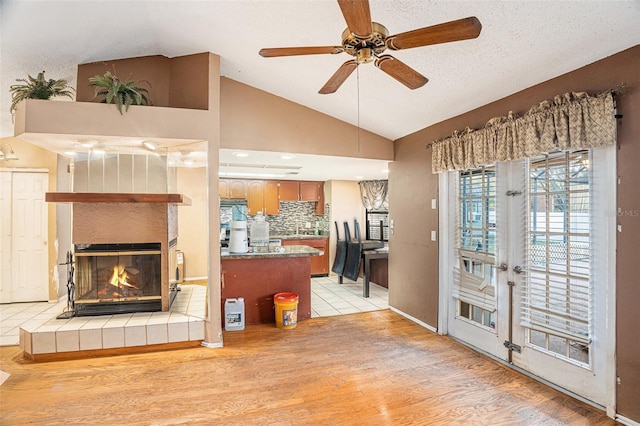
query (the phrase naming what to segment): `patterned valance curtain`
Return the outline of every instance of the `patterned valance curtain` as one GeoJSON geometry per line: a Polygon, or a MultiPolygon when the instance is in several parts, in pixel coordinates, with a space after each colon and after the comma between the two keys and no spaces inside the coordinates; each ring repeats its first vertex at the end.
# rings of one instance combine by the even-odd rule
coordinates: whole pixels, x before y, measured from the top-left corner
{"type": "Polygon", "coordinates": [[[388,180],[372,180],[370,181],[363,181],[359,182],[362,203],[367,210],[388,210],[388,180]]]}
{"type": "Polygon", "coordinates": [[[464,170],[489,165],[499,161],[517,160],[558,150],[577,149],[585,149],[614,144],[616,140],[616,123],[614,107],[613,91],[607,91],[593,98],[584,92],[558,95],[551,101],[547,100],[532,108],[522,117],[516,117],[510,112],[507,117],[497,117],[490,120],[482,129],[474,130],[468,128],[462,132],[456,132],[450,137],[432,143],[432,172],[437,173],[450,170],[464,170]]]}

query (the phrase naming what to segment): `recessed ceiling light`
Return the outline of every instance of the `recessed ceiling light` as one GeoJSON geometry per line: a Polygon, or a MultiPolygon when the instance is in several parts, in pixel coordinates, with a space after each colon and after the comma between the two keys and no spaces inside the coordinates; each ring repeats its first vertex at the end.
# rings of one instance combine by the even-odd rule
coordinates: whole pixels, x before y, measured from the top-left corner
{"type": "Polygon", "coordinates": [[[231,155],[233,155],[237,157],[248,157],[249,155],[248,153],[244,152],[235,152],[231,155]]]}
{"type": "Polygon", "coordinates": [[[158,149],[158,145],[150,141],[143,141],[142,143],[145,147],[146,148],[151,151],[154,151],[158,149]]]}
{"type": "Polygon", "coordinates": [[[80,143],[80,144],[82,147],[89,148],[93,147],[96,143],[95,141],[90,140],[86,140],[81,142],[80,143]]]}
{"type": "Polygon", "coordinates": [[[389,173],[389,170],[388,169],[384,169],[380,171],[383,173],[389,173]]]}
{"type": "Polygon", "coordinates": [[[363,176],[355,176],[356,179],[363,179],[363,176]]]}
{"type": "Polygon", "coordinates": [[[296,157],[292,156],[294,155],[289,154],[285,154],[280,156],[280,159],[286,160],[290,160],[296,157]]]}
{"type": "Polygon", "coordinates": [[[72,151],[66,151],[65,150],[64,155],[68,156],[75,157],[76,152],[72,151]]]}

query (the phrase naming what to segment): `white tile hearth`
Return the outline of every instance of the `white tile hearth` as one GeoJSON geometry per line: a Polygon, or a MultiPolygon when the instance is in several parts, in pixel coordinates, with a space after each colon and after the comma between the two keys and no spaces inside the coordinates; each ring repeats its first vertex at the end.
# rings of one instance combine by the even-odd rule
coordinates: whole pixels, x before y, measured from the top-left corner
{"type": "Polygon", "coordinates": [[[36,355],[78,351],[108,349],[170,343],[204,339],[204,316],[206,300],[206,287],[198,285],[183,285],[169,312],[140,313],[107,315],[91,317],[76,317],[69,319],[56,319],[67,308],[66,302],[57,304],[41,303],[21,303],[0,305],[0,324],[2,328],[0,338],[0,346],[19,345],[25,353],[36,355]]]}

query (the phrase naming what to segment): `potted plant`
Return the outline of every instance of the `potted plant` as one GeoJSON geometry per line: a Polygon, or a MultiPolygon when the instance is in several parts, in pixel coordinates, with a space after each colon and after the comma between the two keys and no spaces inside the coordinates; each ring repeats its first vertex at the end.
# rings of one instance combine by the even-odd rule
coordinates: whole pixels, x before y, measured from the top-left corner
{"type": "Polygon", "coordinates": [[[134,103],[138,105],[149,105],[151,104],[148,98],[148,89],[137,86],[141,82],[145,82],[150,85],[147,80],[135,81],[130,80],[124,81],[120,80],[115,74],[115,69],[113,75],[110,71],[106,71],[104,75],[96,75],[89,78],[90,86],[94,86],[95,94],[94,98],[100,96],[105,96],[101,103],[114,103],[121,115],[123,114],[122,107],[124,106],[125,111],[128,111],[130,105],[134,103]]]}
{"type": "Polygon", "coordinates": [[[52,79],[46,80],[44,75],[46,71],[41,71],[35,79],[30,75],[25,79],[15,79],[19,82],[23,82],[23,84],[15,84],[10,86],[10,90],[12,97],[12,102],[10,108],[12,116],[15,112],[18,103],[25,99],[42,99],[47,100],[57,96],[65,96],[73,99],[74,89],[68,85],[67,81],[63,79],[56,80],[52,79]]]}

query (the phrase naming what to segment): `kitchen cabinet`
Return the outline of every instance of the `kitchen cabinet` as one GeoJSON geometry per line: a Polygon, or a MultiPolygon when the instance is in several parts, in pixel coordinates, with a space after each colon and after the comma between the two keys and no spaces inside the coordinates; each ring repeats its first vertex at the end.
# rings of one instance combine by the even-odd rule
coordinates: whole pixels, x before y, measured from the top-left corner
{"type": "Polygon", "coordinates": [[[264,212],[264,181],[261,180],[257,181],[249,181],[247,184],[247,214],[254,215],[260,211],[264,212]]]}
{"type": "Polygon", "coordinates": [[[294,238],[290,239],[282,239],[282,245],[306,245],[323,251],[324,254],[320,256],[315,256],[311,257],[311,276],[327,276],[329,272],[329,264],[328,260],[329,256],[328,247],[328,238],[315,238],[303,239],[294,238]]]}
{"type": "Polygon", "coordinates": [[[279,201],[299,201],[299,181],[279,181],[279,201]]]}
{"type": "Polygon", "coordinates": [[[261,211],[266,215],[275,215],[279,214],[278,185],[277,181],[252,180],[247,182],[247,214],[254,215],[260,211],[261,211]]]}
{"type": "Polygon", "coordinates": [[[319,196],[322,183],[320,182],[316,182],[301,181],[299,184],[299,201],[312,201],[316,202],[319,201],[320,195],[319,196]]]}
{"type": "Polygon", "coordinates": [[[279,189],[277,181],[265,181],[264,196],[264,210],[265,214],[270,215],[277,215],[280,213],[279,204],[279,189]]]}
{"type": "Polygon", "coordinates": [[[219,179],[219,194],[221,199],[247,199],[247,184],[245,180],[235,179],[219,179]]]}
{"type": "Polygon", "coordinates": [[[318,182],[319,186],[319,189],[318,200],[316,203],[315,210],[315,214],[318,215],[324,215],[325,211],[324,185],[324,182],[318,182]]]}

